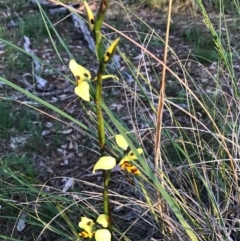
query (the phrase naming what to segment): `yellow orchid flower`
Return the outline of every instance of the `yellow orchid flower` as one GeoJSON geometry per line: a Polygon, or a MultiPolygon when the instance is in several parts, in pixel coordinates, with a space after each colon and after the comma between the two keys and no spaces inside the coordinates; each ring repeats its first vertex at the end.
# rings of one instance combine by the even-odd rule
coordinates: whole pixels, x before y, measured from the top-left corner
{"type": "MultiPolygon", "coordinates": [[[[130,150],[123,158],[120,162],[119,164],[121,168],[121,170],[125,170],[130,173],[137,175],[140,175],[140,172],[137,167],[132,164],[131,161],[136,160],[137,160],[137,156],[134,154],[132,150],[130,150]]],[[[115,137],[117,145],[122,148],[122,149],[126,151],[128,147],[128,144],[125,139],[121,134],[117,135],[115,137]]],[[[137,151],[140,154],[144,153],[142,152],[144,151],[140,148],[138,148],[137,151]]]]}
{"type": "MultiPolygon", "coordinates": [[[[140,174],[140,172],[137,167],[132,164],[131,161],[136,160],[137,160],[137,156],[130,150],[123,158],[120,162],[119,164],[122,170],[125,170],[131,173],[138,175],[140,174]]],[[[116,160],[114,157],[108,156],[103,156],[98,160],[94,166],[93,171],[94,174],[96,171],[97,170],[109,170],[113,169],[116,165],[116,160]]],[[[122,135],[121,136],[120,134],[115,136],[116,143],[117,143],[119,147],[126,151],[128,147],[128,144],[122,135]]],[[[140,154],[144,153],[142,152],[144,151],[140,148],[138,148],[137,151],[140,154]]]]}
{"type": "Polygon", "coordinates": [[[116,165],[116,159],[110,156],[104,156],[100,158],[95,165],[93,171],[94,174],[95,172],[95,171],[100,169],[105,170],[109,170],[115,167],[116,165]]]}
{"type": "Polygon", "coordinates": [[[79,235],[83,237],[87,237],[92,238],[94,231],[95,224],[94,224],[93,220],[86,217],[81,217],[81,221],[79,223],[79,227],[85,230],[79,234],[79,235]]]}
{"type": "Polygon", "coordinates": [[[91,31],[94,29],[95,19],[94,15],[91,9],[86,1],[84,1],[84,4],[88,17],[89,29],[90,27],[91,31]]]}
{"type": "Polygon", "coordinates": [[[121,38],[117,38],[110,46],[107,50],[103,57],[103,61],[105,64],[109,63],[113,56],[116,50],[118,43],[120,39],[121,38]]]}
{"type": "MultiPolygon", "coordinates": [[[[75,94],[81,98],[86,101],[90,101],[90,96],[89,89],[90,89],[88,81],[92,80],[91,79],[91,75],[89,71],[85,68],[77,63],[73,58],[69,63],[69,67],[74,76],[76,80],[76,86],[74,90],[75,94]]],[[[118,81],[119,80],[117,76],[113,75],[104,75],[103,74],[102,79],[106,79],[110,78],[114,79],[118,81]]],[[[95,77],[94,80],[95,82],[97,79],[97,77],[95,77]]]]}
{"type": "Polygon", "coordinates": [[[81,217],[81,221],[79,223],[79,227],[83,229],[85,230],[81,232],[78,235],[84,238],[90,238],[90,239],[94,236],[96,241],[111,241],[111,234],[109,230],[105,228],[109,225],[108,216],[109,215],[101,214],[98,218],[96,222],[102,225],[105,229],[100,229],[96,230],[96,225],[93,221],[93,220],[86,217],[81,217]]]}
{"type": "MultiPolygon", "coordinates": [[[[122,160],[121,160],[119,164],[121,168],[121,170],[126,170],[126,171],[135,175],[139,175],[141,174],[138,168],[131,163],[132,160],[137,160],[137,159],[136,155],[131,151],[133,150],[130,150],[127,155],[126,154],[122,160]]],[[[143,150],[140,148],[138,148],[137,151],[140,155],[141,154],[143,153],[143,150]]]]}
{"type": "Polygon", "coordinates": [[[76,80],[76,85],[75,90],[74,90],[76,94],[84,100],[86,101],[90,101],[89,85],[88,82],[91,78],[91,75],[89,71],[85,68],[80,65],[73,59],[69,61],[69,67],[74,76],[76,80]]]}

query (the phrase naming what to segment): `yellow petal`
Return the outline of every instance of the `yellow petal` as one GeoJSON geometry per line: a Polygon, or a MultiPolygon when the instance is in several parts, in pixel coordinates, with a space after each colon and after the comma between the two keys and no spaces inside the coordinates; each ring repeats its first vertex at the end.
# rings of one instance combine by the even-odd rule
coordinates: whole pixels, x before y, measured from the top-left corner
{"type": "MultiPolygon", "coordinates": [[[[128,155],[124,157],[125,161],[128,161],[137,160],[137,156],[134,154],[132,150],[128,152],[130,153],[126,154],[128,155]]],[[[140,148],[138,148],[137,151],[140,155],[141,154],[143,153],[143,150],[140,148]]]]}
{"type": "Polygon", "coordinates": [[[123,171],[124,169],[124,163],[127,162],[126,157],[125,157],[122,159],[121,160],[119,163],[120,166],[123,171]]]}
{"type": "Polygon", "coordinates": [[[117,76],[113,75],[104,75],[103,74],[102,79],[106,79],[111,78],[115,80],[119,81],[119,78],[117,76]]]}
{"type": "Polygon", "coordinates": [[[89,86],[89,84],[85,81],[82,82],[76,86],[74,92],[75,90],[75,94],[82,98],[82,99],[86,101],[90,101],[89,86]]]}
{"type": "MultiPolygon", "coordinates": [[[[79,225],[79,227],[85,230],[89,236],[91,239],[93,235],[93,228],[95,224],[94,224],[93,220],[86,217],[81,217],[81,220],[78,225],[79,225]]],[[[83,234],[87,235],[84,233],[83,233],[83,234]]]]}
{"type": "Polygon", "coordinates": [[[91,79],[91,75],[89,71],[85,68],[77,63],[73,58],[69,63],[69,67],[74,76],[78,83],[80,83],[85,80],[89,80],[91,79]]]}
{"type": "Polygon", "coordinates": [[[107,229],[99,229],[101,230],[97,230],[95,234],[95,237],[96,241],[111,241],[111,234],[109,230],[107,229]]]}
{"type": "MultiPolygon", "coordinates": [[[[102,79],[104,80],[105,79],[111,78],[115,80],[119,81],[119,78],[117,76],[113,75],[102,75],[102,79]]],[[[97,75],[94,79],[95,82],[97,79],[97,75]]]]}
{"type": "Polygon", "coordinates": [[[118,146],[122,148],[122,149],[126,151],[128,147],[128,144],[124,138],[121,134],[119,134],[115,136],[116,142],[118,146]]]}
{"type": "Polygon", "coordinates": [[[93,172],[94,174],[95,172],[95,171],[100,169],[105,170],[109,170],[115,167],[116,165],[116,159],[110,156],[103,156],[105,157],[101,157],[97,162],[94,167],[93,172]]]}
{"type": "Polygon", "coordinates": [[[98,219],[95,221],[100,224],[105,228],[107,228],[109,224],[109,219],[108,215],[104,214],[100,214],[102,215],[99,215],[98,219]]]}
{"type": "Polygon", "coordinates": [[[94,29],[95,19],[94,15],[91,9],[86,1],[84,1],[85,8],[88,16],[89,27],[92,31],[94,29]]]}
{"type": "Polygon", "coordinates": [[[107,50],[103,58],[103,62],[105,63],[109,63],[113,56],[116,50],[118,43],[120,39],[121,38],[117,38],[110,46],[107,50]]]}

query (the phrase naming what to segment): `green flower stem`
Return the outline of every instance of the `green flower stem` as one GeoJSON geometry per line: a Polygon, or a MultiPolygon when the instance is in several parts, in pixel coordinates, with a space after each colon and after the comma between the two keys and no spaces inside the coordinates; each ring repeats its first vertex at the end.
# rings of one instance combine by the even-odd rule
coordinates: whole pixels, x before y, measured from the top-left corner
{"type": "Polygon", "coordinates": [[[104,121],[101,108],[102,92],[102,77],[104,69],[104,65],[101,63],[100,63],[97,76],[96,87],[96,101],[95,99],[96,104],[96,108],[98,124],[98,131],[99,145],[101,150],[101,154],[102,156],[104,155],[105,141],[105,140],[104,121]]]}
{"type": "Polygon", "coordinates": [[[102,39],[102,35],[100,31],[95,31],[95,35],[96,47],[96,54],[99,61],[101,61],[101,60],[103,57],[105,50],[102,39]]]}
{"type": "Polygon", "coordinates": [[[94,25],[95,32],[100,31],[102,24],[103,21],[105,17],[105,15],[110,3],[110,0],[102,0],[99,7],[98,14],[97,12],[95,27],[94,25]]]}
{"type": "MultiPolygon", "coordinates": [[[[96,19],[94,26],[94,33],[96,45],[96,52],[99,62],[99,67],[97,75],[96,88],[96,97],[95,99],[97,116],[98,124],[98,134],[99,144],[101,151],[101,156],[105,155],[104,154],[105,148],[105,138],[104,121],[101,108],[102,96],[102,77],[105,69],[105,65],[103,62],[103,58],[105,51],[104,45],[102,39],[101,29],[102,23],[105,17],[106,12],[108,8],[110,1],[111,0],[102,0],[100,4],[96,19]]],[[[111,214],[110,210],[109,201],[108,191],[111,173],[111,171],[103,171],[104,187],[103,194],[104,210],[104,214],[108,215],[109,219],[109,228],[110,232],[112,231],[111,218],[111,214]]]]}
{"type": "MultiPolygon", "coordinates": [[[[104,154],[105,148],[105,138],[104,121],[101,108],[102,94],[102,77],[105,67],[104,63],[100,63],[99,66],[97,77],[96,86],[96,98],[95,100],[96,104],[96,108],[98,124],[98,132],[99,144],[101,151],[101,156],[105,155],[104,154]]],[[[103,193],[104,210],[104,214],[108,215],[109,219],[109,227],[110,233],[112,230],[111,219],[111,215],[109,203],[108,190],[110,180],[111,172],[112,171],[103,171],[104,186],[103,193]]]]}
{"type": "Polygon", "coordinates": [[[109,219],[109,224],[108,228],[111,233],[112,231],[112,223],[111,212],[109,203],[108,190],[111,174],[111,171],[107,170],[109,171],[103,171],[104,183],[103,197],[104,205],[104,214],[108,215],[109,219]]]}
{"type": "Polygon", "coordinates": [[[102,0],[100,3],[99,9],[97,14],[95,23],[94,28],[94,32],[96,44],[96,53],[99,61],[101,61],[105,52],[104,44],[103,44],[101,31],[101,27],[106,14],[106,12],[109,6],[110,2],[110,0],[102,0]]]}

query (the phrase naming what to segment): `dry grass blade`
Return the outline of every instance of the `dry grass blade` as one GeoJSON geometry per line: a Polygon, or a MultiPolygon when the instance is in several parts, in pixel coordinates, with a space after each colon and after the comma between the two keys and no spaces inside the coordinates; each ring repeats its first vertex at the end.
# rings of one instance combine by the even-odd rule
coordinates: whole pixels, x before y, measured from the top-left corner
{"type": "MultiPolygon", "coordinates": [[[[168,11],[168,15],[166,31],[164,54],[162,76],[160,89],[159,94],[159,98],[157,110],[156,126],[155,139],[155,165],[154,172],[156,176],[158,171],[159,167],[162,171],[163,169],[162,156],[161,157],[160,143],[162,131],[162,120],[164,105],[165,90],[166,70],[167,59],[168,47],[169,34],[171,21],[172,5],[172,0],[169,1],[168,11]]],[[[168,217],[169,216],[169,212],[168,207],[165,200],[162,198],[160,194],[157,195],[159,195],[158,200],[160,213],[164,213],[161,216],[161,229],[163,234],[165,234],[166,240],[173,240],[174,236],[173,232],[170,226],[166,220],[164,220],[164,216],[168,217]]],[[[161,174],[160,178],[163,186],[165,185],[164,176],[161,174]]],[[[176,239],[178,237],[175,237],[175,241],[176,239]]]]}

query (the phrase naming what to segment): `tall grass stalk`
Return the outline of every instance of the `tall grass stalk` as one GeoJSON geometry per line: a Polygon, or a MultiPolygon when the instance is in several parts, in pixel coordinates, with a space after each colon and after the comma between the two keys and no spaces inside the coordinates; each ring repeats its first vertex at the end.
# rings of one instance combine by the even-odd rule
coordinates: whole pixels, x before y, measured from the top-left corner
{"type": "MultiPolygon", "coordinates": [[[[159,98],[157,110],[156,123],[155,144],[155,165],[154,172],[156,176],[158,171],[159,170],[163,170],[163,160],[160,152],[162,129],[162,124],[163,126],[162,119],[165,102],[164,100],[165,96],[165,91],[166,71],[167,59],[168,47],[169,33],[171,22],[172,4],[172,0],[169,1],[168,11],[168,15],[166,31],[164,54],[163,63],[164,63],[162,73],[161,85],[159,93],[159,98]]],[[[161,200],[161,195],[159,195],[159,200],[158,198],[160,214],[161,213],[163,213],[161,223],[161,228],[162,232],[168,240],[171,240],[176,239],[171,228],[166,220],[164,220],[164,215],[169,216],[169,212],[168,207],[165,201],[166,200],[161,200]]],[[[165,186],[165,182],[163,172],[160,176],[163,187],[165,186]]]]}

